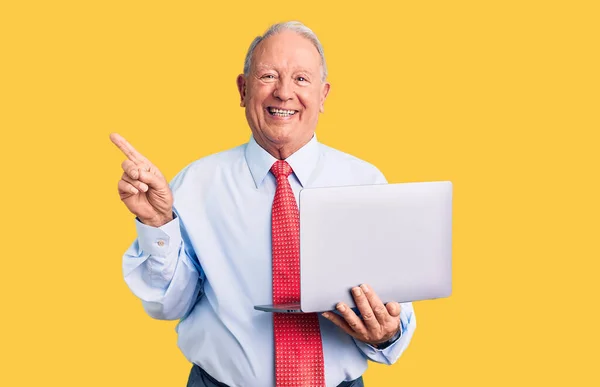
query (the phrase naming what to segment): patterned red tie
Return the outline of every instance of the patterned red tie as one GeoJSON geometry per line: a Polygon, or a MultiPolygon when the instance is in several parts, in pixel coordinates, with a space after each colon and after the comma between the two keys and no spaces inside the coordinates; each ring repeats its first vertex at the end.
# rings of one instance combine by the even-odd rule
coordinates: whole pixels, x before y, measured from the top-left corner
{"type": "MultiPolygon", "coordinates": [[[[275,348],[275,355],[276,387],[286,386],[321,387],[325,386],[323,353],[318,317],[315,313],[301,314],[273,313],[275,348]]],[[[273,278],[273,304],[296,303],[300,301],[300,263],[299,214],[297,204],[288,177],[293,171],[287,161],[277,160],[272,167],[271,171],[277,179],[277,186],[272,209],[272,256],[273,278]]]]}

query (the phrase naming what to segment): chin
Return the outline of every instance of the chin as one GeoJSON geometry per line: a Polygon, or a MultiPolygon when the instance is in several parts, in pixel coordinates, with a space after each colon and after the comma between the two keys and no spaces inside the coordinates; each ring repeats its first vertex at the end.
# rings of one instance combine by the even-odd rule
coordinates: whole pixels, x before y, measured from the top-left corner
{"type": "Polygon", "coordinates": [[[282,127],[274,128],[270,131],[268,136],[271,141],[278,144],[284,144],[292,141],[297,139],[298,135],[298,131],[292,127],[280,126],[282,127]]]}

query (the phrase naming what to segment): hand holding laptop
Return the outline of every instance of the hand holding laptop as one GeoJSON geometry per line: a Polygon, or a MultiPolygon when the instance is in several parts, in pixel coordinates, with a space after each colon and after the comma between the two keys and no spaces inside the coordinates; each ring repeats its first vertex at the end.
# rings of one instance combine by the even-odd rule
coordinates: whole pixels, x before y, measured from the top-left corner
{"type": "Polygon", "coordinates": [[[373,289],[364,283],[359,287],[352,288],[352,293],[354,301],[362,317],[360,317],[347,305],[341,302],[336,305],[336,309],[340,314],[340,316],[332,312],[325,312],[322,315],[343,330],[348,334],[361,341],[375,346],[389,340],[397,334],[400,328],[400,304],[396,302],[390,302],[384,305],[373,289]]]}

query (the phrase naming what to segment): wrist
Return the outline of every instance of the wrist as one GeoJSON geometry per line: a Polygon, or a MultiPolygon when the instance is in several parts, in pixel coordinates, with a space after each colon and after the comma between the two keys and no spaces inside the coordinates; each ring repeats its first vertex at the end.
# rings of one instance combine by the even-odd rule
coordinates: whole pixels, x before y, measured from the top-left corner
{"type": "Polygon", "coordinates": [[[384,349],[395,343],[398,339],[399,340],[402,335],[402,331],[400,326],[397,332],[391,337],[385,341],[377,343],[371,343],[370,345],[376,348],[377,349],[384,349]]]}
{"type": "Polygon", "coordinates": [[[157,228],[162,226],[168,223],[174,219],[172,210],[167,217],[167,215],[157,215],[154,217],[149,219],[141,218],[137,218],[144,224],[153,227],[157,228]]]}

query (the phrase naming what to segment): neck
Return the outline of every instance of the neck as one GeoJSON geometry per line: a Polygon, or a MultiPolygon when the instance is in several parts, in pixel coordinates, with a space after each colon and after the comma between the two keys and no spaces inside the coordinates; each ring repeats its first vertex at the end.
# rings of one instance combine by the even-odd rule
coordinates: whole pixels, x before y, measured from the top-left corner
{"type": "Polygon", "coordinates": [[[256,142],[266,151],[270,154],[277,159],[282,160],[286,159],[305,145],[311,140],[314,134],[311,134],[307,139],[303,139],[292,143],[287,142],[285,143],[278,143],[270,141],[263,137],[259,136],[255,136],[256,142]]]}

